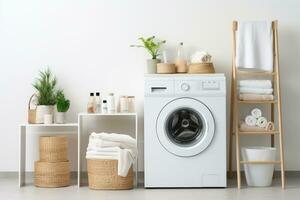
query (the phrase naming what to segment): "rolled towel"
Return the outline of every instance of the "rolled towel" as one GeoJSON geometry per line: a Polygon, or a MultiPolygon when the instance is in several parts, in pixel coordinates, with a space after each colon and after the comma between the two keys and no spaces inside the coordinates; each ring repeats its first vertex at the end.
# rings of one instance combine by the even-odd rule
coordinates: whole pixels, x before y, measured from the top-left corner
{"type": "Polygon", "coordinates": [[[246,115],[245,121],[246,125],[251,126],[255,126],[257,122],[257,120],[254,116],[250,115],[248,115],[247,117],[246,115]]]}
{"type": "Polygon", "coordinates": [[[259,88],[263,88],[268,89],[272,88],[272,82],[269,80],[240,80],[239,82],[239,86],[242,87],[259,88]]]}
{"type": "Polygon", "coordinates": [[[251,110],[251,115],[255,117],[257,119],[262,116],[262,112],[259,108],[255,108],[251,110]]]}
{"type": "Polygon", "coordinates": [[[240,125],[240,131],[245,132],[255,132],[266,131],[264,130],[266,129],[262,128],[255,126],[249,126],[244,122],[243,121],[240,125]]]}
{"type": "Polygon", "coordinates": [[[274,100],[274,95],[270,94],[254,94],[242,93],[240,94],[239,95],[239,99],[242,100],[246,100],[244,101],[251,100],[249,101],[254,100],[258,100],[269,101],[274,100]]]}
{"type": "Polygon", "coordinates": [[[259,88],[243,87],[239,87],[239,90],[240,94],[246,93],[255,94],[272,94],[273,92],[273,88],[266,89],[264,88],[259,88]]]}
{"type": "Polygon", "coordinates": [[[266,126],[265,129],[267,131],[274,131],[275,130],[275,126],[273,122],[269,121],[266,126]]]}
{"type": "Polygon", "coordinates": [[[259,117],[256,122],[256,126],[257,126],[261,128],[265,128],[268,122],[266,118],[264,117],[259,117]]]}

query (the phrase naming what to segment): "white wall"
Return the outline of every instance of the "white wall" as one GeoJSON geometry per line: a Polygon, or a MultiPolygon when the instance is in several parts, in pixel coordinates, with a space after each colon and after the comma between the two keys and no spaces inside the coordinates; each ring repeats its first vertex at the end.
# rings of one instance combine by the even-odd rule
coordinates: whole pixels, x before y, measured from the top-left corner
{"type": "MultiPolygon", "coordinates": [[[[27,117],[27,101],[33,90],[31,85],[39,70],[49,65],[57,76],[60,86],[65,89],[66,94],[71,100],[71,108],[69,114],[69,119],[75,122],[77,112],[85,111],[87,98],[90,91],[99,91],[105,93],[112,91],[118,94],[129,94],[137,96],[138,111],[140,115],[140,130],[142,135],[143,107],[143,76],[147,54],[140,49],[129,48],[130,44],[136,43],[137,37],[156,35],[166,40],[172,47],[182,40],[190,51],[197,49],[207,50],[212,54],[217,72],[224,72],[230,80],[231,60],[231,24],[233,20],[246,20],[279,19],[279,32],[282,91],[283,101],[283,123],[285,131],[286,157],[286,165],[288,170],[300,170],[299,147],[299,108],[298,103],[300,99],[299,87],[300,63],[298,57],[300,49],[300,1],[294,0],[281,1],[277,0],[229,0],[225,1],[215,0],[153,0],[149,1],[135,0],[91,0],[87,1],[77,0],[51,0],[47,1],[23,0],[0,0],[0,93],[0,171],[16,171],[18,167],[18,124],[25,122],[27,117]]],[[[35,138],[30,138],[29,144],[36,145],[35,138]]],[[[32,161],[36,157],[29,156],[28,160],[32,161]]]]}

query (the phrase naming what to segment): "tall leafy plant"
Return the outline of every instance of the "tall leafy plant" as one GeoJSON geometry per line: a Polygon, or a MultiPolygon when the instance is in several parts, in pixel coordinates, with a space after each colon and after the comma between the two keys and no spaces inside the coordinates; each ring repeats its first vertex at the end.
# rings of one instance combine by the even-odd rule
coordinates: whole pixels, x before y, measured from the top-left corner
{"type": "Polygon", "coordinates": [[[39,72],[39,76],[34,83],[33,86],[37,91],[37,100],[38,105],[55,105],[56,101],[56,89],[57,81],[55,77],[49,68],[48,67],[45,71],[41,71],[39,72]]]}
{"type": "Polygon", "coordinates": [[[131,47],[145,48],[149,53],[151,55],[152,59],[157,59],[157,58],[159,55],[159,50],[162,45],[167,42],[164,40],[160,40],[156,38],[154,37],[156,36],[151,36],[153,37],[146,38],[142,37],[138,38],[142,43],[142,45],[131,45],[131,47]]]}
{"type": "Polygon", "coordinates": [[[63,91],[64,90],[60,90],[57,92],[56,103],[57,111],[60,112],[67,112],[70,106],[70,100],[66,99],[64,94],[63,91]]]}

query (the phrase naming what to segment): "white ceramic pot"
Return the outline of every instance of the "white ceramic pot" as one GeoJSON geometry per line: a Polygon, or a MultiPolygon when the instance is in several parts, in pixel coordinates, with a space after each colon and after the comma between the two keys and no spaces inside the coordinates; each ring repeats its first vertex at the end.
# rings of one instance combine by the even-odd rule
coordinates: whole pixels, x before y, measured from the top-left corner
{"type": "Polygon", "coordinates": [[[55,115],[55,123],[59,124],[63,124],[66,123],[66,112],[56,112],[55,115]]]}
{"type": "Polygon", "coordinates": [[[159,59],[148,59],[147,62],[147,73],[150,74],[156,74],[157,72],[157,64],[161,62],[160,61],[159,59]]]}
{"type": "Polygon", "coordinates": [[[44,123],[44,115],[48,114],[52,114],[53,116],[54,110],[54,106],[52,105],[38,105],[36,109],[36,123],[40,124],[44,123]]]}
{"type": "Polygon", "coordinates": [[[44,124],[53,124],[53,115],[51,114],[45,114],[44,117],[44,124]]]}

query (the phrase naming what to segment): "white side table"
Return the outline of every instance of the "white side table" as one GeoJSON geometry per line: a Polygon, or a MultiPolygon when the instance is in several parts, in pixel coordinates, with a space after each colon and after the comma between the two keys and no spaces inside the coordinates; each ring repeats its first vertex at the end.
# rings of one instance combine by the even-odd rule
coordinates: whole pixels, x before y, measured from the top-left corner
{"type": "MultiPolygon", "coordinates": [[[[78,185],[80,188],[82,181],[82,175],[81,177],[83,163],[85,160],[86,146],[83,146],[82,141],[84,135],[87,137],[90,132],[86,133],[86,131],[84,134],[83,128],[85,126],[89,126],[88,121],[91,120],[98,120],[109,117],[111,121],[119,119],[126,119],[133,122],[134,123],[127,123],[129,124],[127,125],[132,127],[135,134],[135,138],[137,141],[137,146],[138,144],[138,117],[137,113],[82,113],[78,114],[78,185]],[[84,122],[87,120],[86,125],[84,122]]],[[[135,184],[137,187],[138,183],[138,159],[137,159],[134,165],[135,171],[135,184]]],[[[96,122],[94,121],[91,123],[93,124],[96,122]]]]}
{"type": "MultiPolygon", "coordinates": [[[[21,187],[25,185],[26,181],[25,172],[26,174],[26,136],[28,128],[33,129],[44,130],[42,131],[48,130],[48,131],[54,128],[61,127],[62,127],[69,130],[71,128],[73,129],[79,126],[78,125],[77,123],[68,123],[66,124],[22,124],[20,125],[19,134],[19,186],[21,187]]],[[[79,132],[73,132],[77,134],[79,132]]],[[[51,134],[51,133],[52,132],[48,133],[51,134]]]]}

